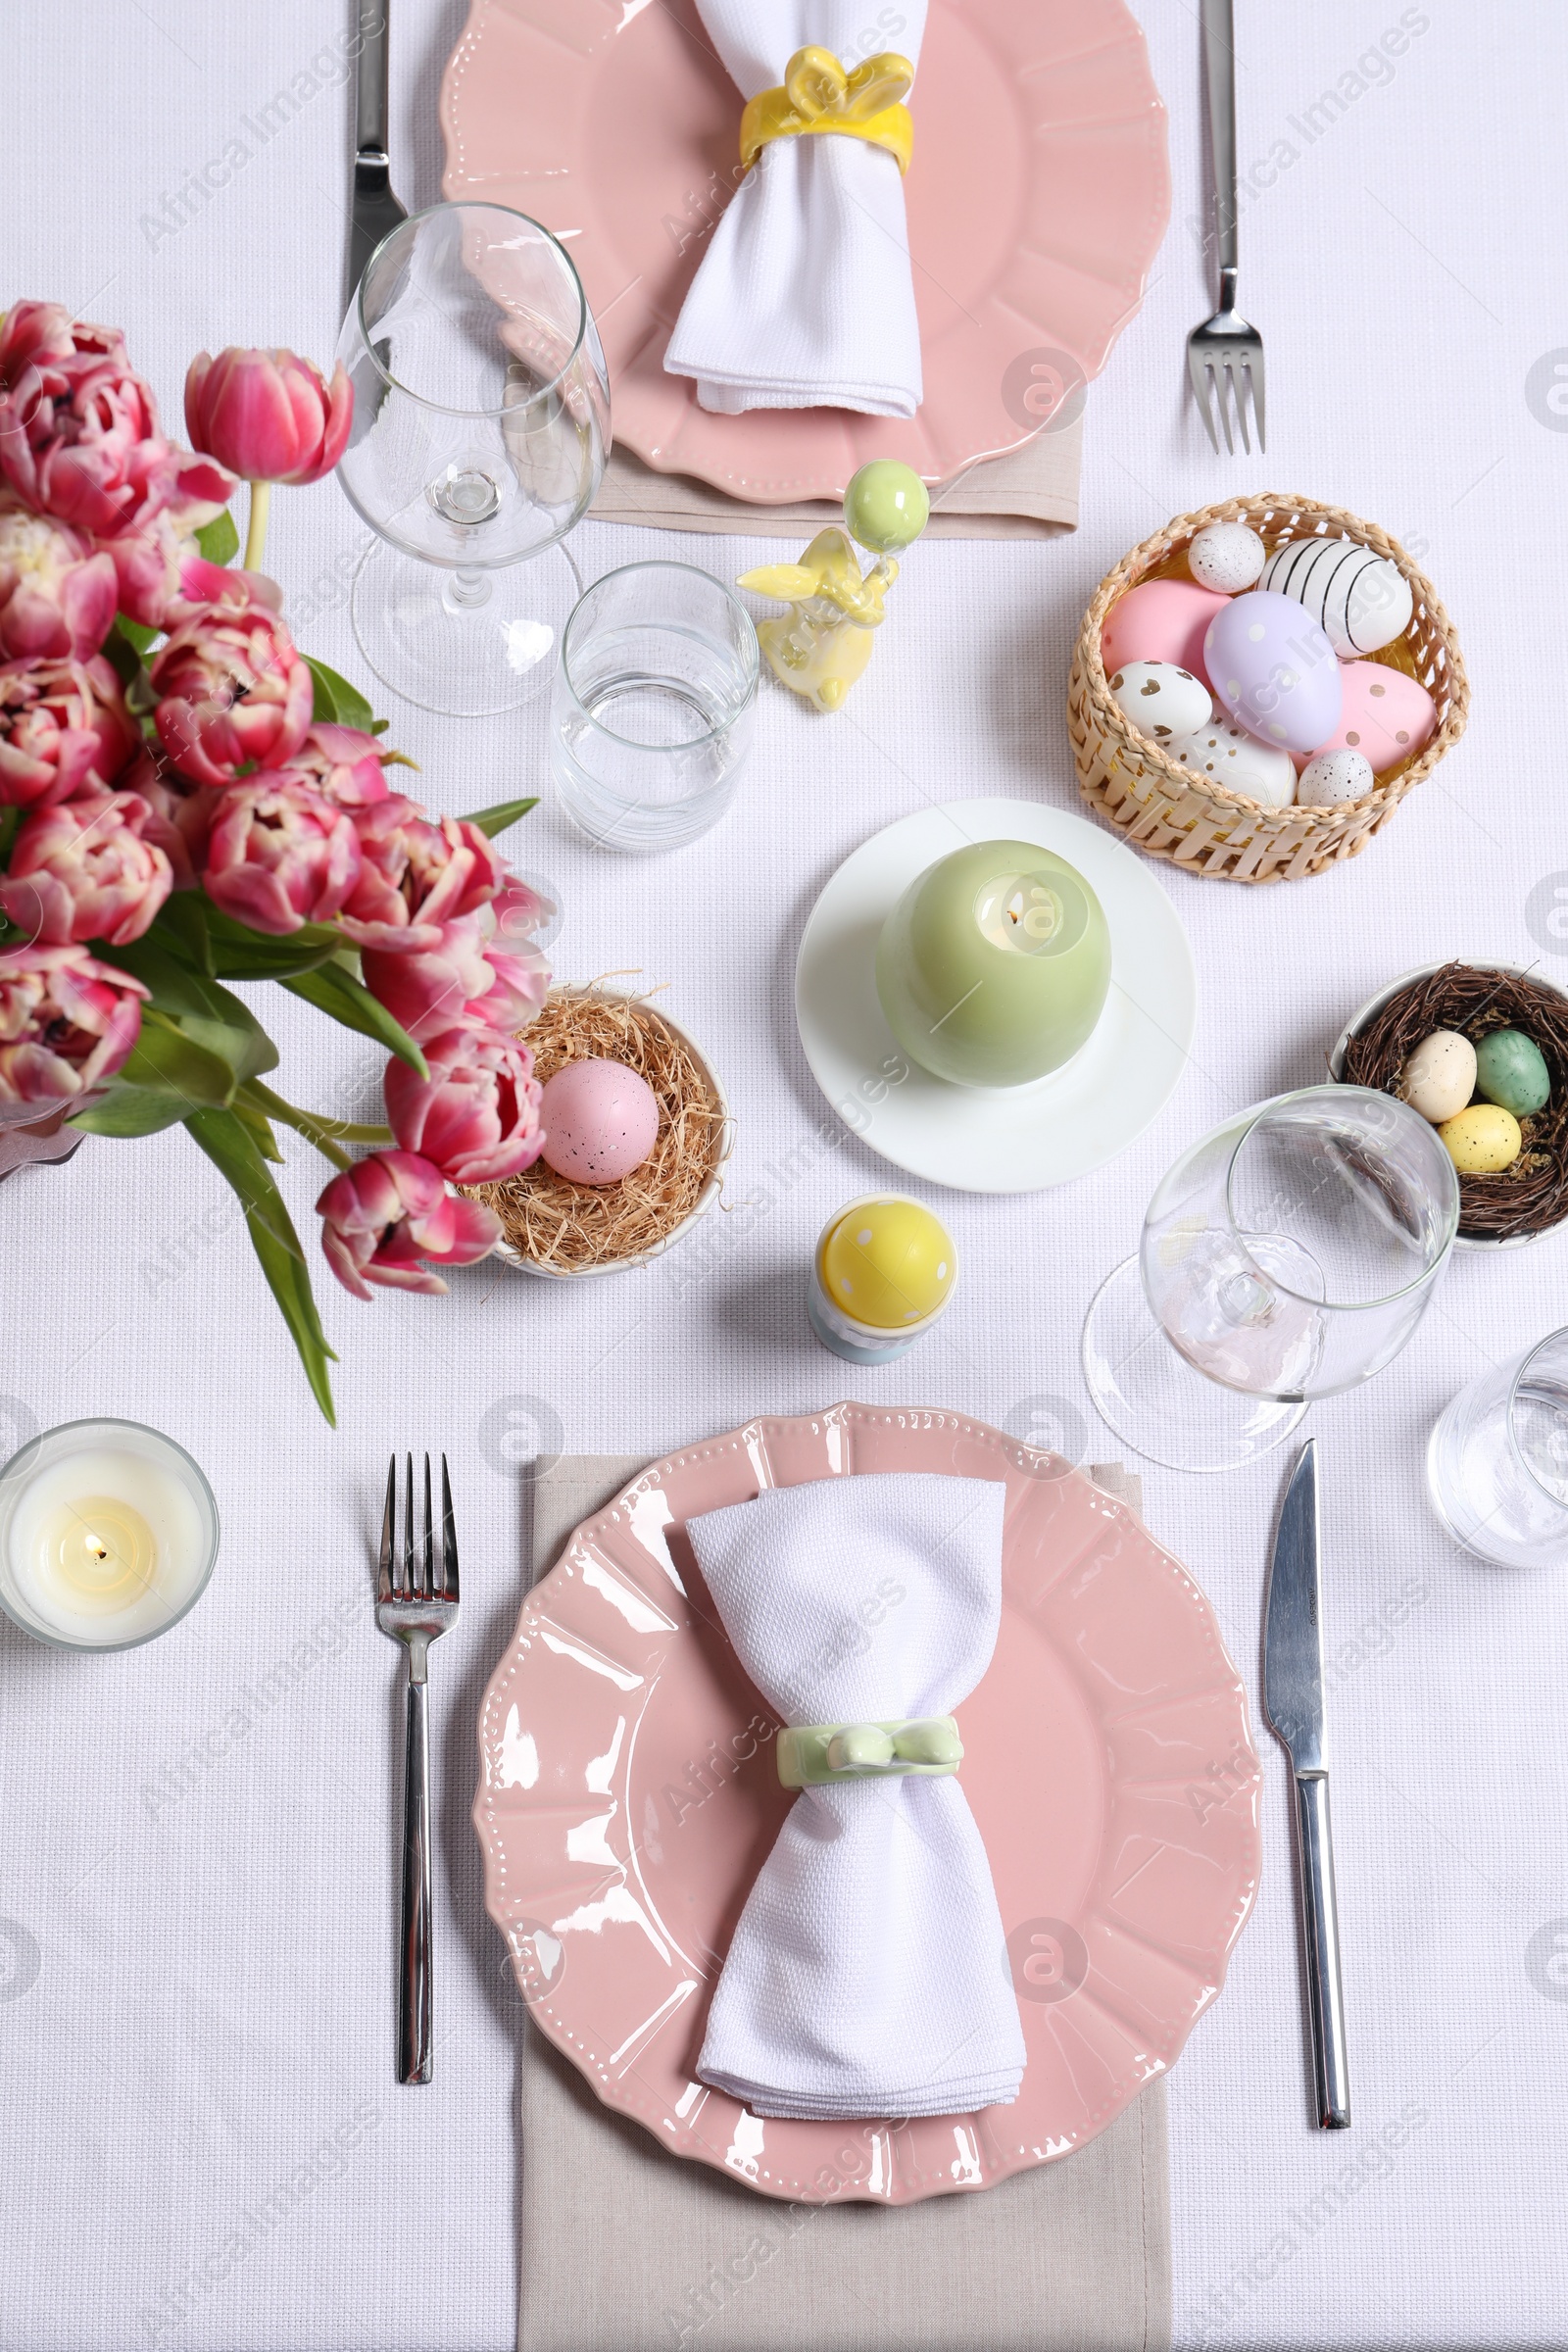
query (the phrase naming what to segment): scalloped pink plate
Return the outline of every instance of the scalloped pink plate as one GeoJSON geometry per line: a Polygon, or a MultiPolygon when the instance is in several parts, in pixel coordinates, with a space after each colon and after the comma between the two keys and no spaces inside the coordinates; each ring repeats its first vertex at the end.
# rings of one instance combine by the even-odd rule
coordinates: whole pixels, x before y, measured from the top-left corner
{"type": "MultiPolygon", "coordinates": [[[[498,201],[540,220],[565,241],[581,273],[611,366],[615,437],[657,469],[695,475],[756,504],[841,496],[853,471],[871,457],[900,457],[933,483],[1022,443],[1037,426],[1041,381],[1098,373],[1140,302],[1170,213],[1166,127],[1141,30],[1120,0],[932,0],[913,97],[916,150],[906,186],[924,375],[923,407],[908,422],[823,409],[715,416],[698,407],[692,380],[664,373],[662,354],[710,231],[738,181],[739,94],[718,63],[690,0],[476,0],[442,83],[446,195],[498,201]]],[[[867,7],[870,40],[897,43],[867,7]]]]}
{"type": "Polygon", "coordinates": [[[531,2015],[611,2106],[634,2117],[668,2148],[780,2198],[902,2202],[987,2185],[1082,2146],[1170,2064],[1222,1984],[1229,1954],[1251,1908],[1259,1871],[1258,1771],[1244,1690],[1200,1588],[1128,1510],[1061,1462],[957,1414],[843,1404],[810,1418],[765,1419],[654,1464],[572,1535],[560,1561],[530,1595],[481,1707],[475,1821],[484,1850],[487,1909],[505,1934],[531,2015]],[[992,1667],[960,1712],[963,1786],[988,1846],[1026,2039],[1027,2067],[1017,2101],[970,2115],[858,2125],[763,2120],[695,2077],[710,1992],[747,1892],[791,1802],[774,1767],[775,1719],[742,1670],[703,1585],[683,1527],[687,1516],[808,1479],[899,1470],[942,1471],[1006,1482],[1003,1619],[992,1667]]]}

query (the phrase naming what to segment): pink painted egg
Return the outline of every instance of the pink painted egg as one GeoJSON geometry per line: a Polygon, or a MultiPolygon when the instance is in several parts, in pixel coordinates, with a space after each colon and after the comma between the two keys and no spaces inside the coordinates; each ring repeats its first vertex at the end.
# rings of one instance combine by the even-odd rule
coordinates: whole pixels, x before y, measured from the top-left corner
{"type": "Polygon", "coordinates": [[[607,1058],[587,1058],[568,1062],[544,1084],[540,1116],[546,1135],[541,1157],[552,1170],[570,1181],[605,1186],[618,1181],[644,1162],[654,1148],[660,1124],[657,1097],[640,1074],[623,1064],[607,1058]]]}
{"type": "Polygon", "coordinates": [[[1190,581],[1169,579],[1141,582],[1112,605],[1102,630],[1102,659],[1107,676],[1133,662],[1169,663],[1207,683],[1202,658],[1203,635],[1216,614],[1226,609],[1230,600],[1190,581]]]}
{"type": "Polygon", "coordinates": [[[1273,591],[1257,590],[1228,600],[1209,624],[1204,641],[1204,662],[1211,688],[1237,724],[1261,741],[1289,753],[1307,753],[1322,748],[1339,722],[1342,705],[1341,668],[1323,628],[1295,600],[1273,591]]]}
{"type": "Polygon", "coordinates": [[[1426,688],[1403,672],[1371,660],[1342,664],[1343,708],[1338,727],[1313,749],[1326,753],[1348,748],[1361,752],[1378,775],[1420,751],[1435,732],[1438,717],[1436,705],[1426,688]]]}

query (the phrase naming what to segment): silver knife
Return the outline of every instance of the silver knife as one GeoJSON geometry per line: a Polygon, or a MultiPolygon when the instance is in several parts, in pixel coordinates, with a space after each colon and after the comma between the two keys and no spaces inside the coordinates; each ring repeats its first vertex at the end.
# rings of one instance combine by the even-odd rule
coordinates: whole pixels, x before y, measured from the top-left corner
{"type": "Polygon", "coordinates": [[[1265,1614],[1263,1693],[1266,1718],[1288,1752],[1293,1774],[1304,1946],[1319,2128],[1348,2129],[1350,2119],[1327,1769],[1325,1765],[1317,1462],[1315,1438],[1303,1446],[1284,1497],[1272,1558],[1265,1614]]]}
{"type": "Polygon", "coordinates": [[[408,218],[405,207],[392,191],[389,178],[388,23],[389,0],[362,0],[359,10],[355,153],[346,308],[352,304],[369,259],[380,242],[408,218]]]}

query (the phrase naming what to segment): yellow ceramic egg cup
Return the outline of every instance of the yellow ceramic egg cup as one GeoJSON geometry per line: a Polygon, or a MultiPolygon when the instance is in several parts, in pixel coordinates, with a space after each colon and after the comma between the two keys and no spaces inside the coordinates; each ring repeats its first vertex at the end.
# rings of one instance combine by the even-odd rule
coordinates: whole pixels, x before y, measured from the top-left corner
{"type": "Polygon", "coordinates": [[[874,1364],[900,1359],[940,1318],[952,1300],[957,1273],[956,1250],[944,1227],[920,1202],[884,1192],[855,1199],[832,1216],[818,1239],[808,1297],[808,1316],[816,1337],[833,1352],[851,1363],[874,1364]]]}

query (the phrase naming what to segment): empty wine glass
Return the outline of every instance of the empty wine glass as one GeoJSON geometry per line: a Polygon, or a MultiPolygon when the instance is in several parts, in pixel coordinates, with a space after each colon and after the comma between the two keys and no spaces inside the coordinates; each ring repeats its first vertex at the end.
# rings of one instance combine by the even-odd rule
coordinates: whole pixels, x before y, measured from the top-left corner
{"type": "Polygon", "coordinates": [[[1568,1332],[1565,1328],[1476,1380],[1452,1399],[1433,1429],[1428,1451],[1428,1481],[1438,1510],[1457,1542],[1484,1559],[1507,1566],[1568,1566],[1568,1332]]]}
{"type": "Polygon", "coordinates": [[[1086,1377],[1102,1415],[1136,1451],[1169,1466],[1206,1472],[1234,1468],[1279,1443],[1298,1421],[1308,1399],[1350,1389],[1383,1369],[1407,1342],[1430,1302],[1457,1231],[1458,1186],[1453,1163],[1432,1125],[1398,1100],[1370,1089],[1326,1085],[1289,1094],[1248,1110],[1207,1135],[1176,1163],[1158,1186],[1146,1217],[1139,1254],[1109,1276],[1091,1306],[1082,1342],[1086,1377]]]}
{"type": "Polygon", "coordinates": [[[562,244],[535,220],[497,204],[441,204],[401,223],[372,254],[338,343],[355,392],[354,426],[337,474],[351,503],[379,538],[358,568],[351,607],[357,642],[374,673],[410,701],[446,714],[478,715],[512,709],[549,685],[565,621],[582,586],[560,543],[585,513],[602,476],[610,440],[609,385],[596,330],[577,272],[562,244]]]}

